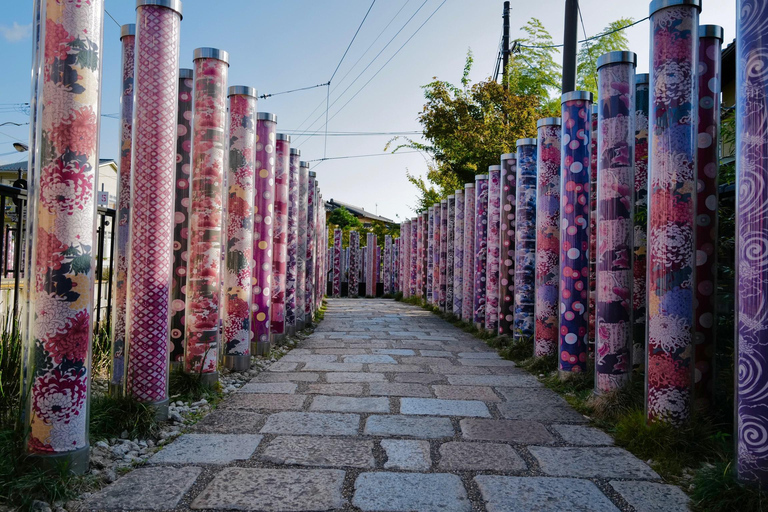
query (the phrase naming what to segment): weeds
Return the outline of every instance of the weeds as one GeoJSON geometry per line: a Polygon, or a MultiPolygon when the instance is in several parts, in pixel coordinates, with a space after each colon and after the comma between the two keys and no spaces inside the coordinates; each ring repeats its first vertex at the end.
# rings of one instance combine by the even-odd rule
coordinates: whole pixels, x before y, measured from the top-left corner
{"type": "Polygon", "coordinates": [[[693,509],[698,512],[729,512],[734,510],[762,512],[768,510],[768,495],[755,486],[738,482],[732,463],[723,461],[713,464],[706,465],[699,470],[694,478],[694,489],[692,493],[693,509]]]}
{"type": "Polygon", "coordinates": [[[160,426],[155,417],[156,412],[155,407],[137,401],[132,397],[97,396],[92,398],[90,408],[90,427],[89,434],[92,441],[116,437],[121,437],[122,432],[127,431],[130,438],[143,438],[155,436],[159,432],[160,426]]]}
{"type": "Polygon", "coordinates": [[[194,402],[204,398],[210,403],[214,404],[220,400],[221,396],[221,386],[219,382],[214,383],[212,386],[202,381],[200,374],[185,373],[182,367],[177,367],[170,372],[169,379],[169,394],[172,398],[176,398],[183,401],[190,401],[194,402]]]}
{"type": "Polygon", "coordinates": [[[14,318],[7,310],[1,323],[3,331],[0,335],[0,429],[13,429],[17,420],[21,404],[21,375],[23,346],[20,334],[18,318],[14,318]]]}

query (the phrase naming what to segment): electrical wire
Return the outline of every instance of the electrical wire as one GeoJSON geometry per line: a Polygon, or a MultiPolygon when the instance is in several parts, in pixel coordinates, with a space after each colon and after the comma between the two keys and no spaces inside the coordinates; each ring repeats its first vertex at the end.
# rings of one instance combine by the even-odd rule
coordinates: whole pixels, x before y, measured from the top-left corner
{"type": "MultiPolygon", "coordinates": [[[[626,29],[648,20],[649,20],[649,16],[627,25],[607,32],[601,33],[583,40],[578,41],[578,43],[582,43],[601,38],[626,29]]],[[[538,46],[534,45],[529,45],[523,44],[518,41],[516,41],[518,47],[521,47],[533,49],[538,49],[559,48],[564,46],[564,44],[538,46]]]]}
{"type": "Polygon", "coordinates": [[[363,19],[357,29],[353,37],[341,58],[337,66],[328,82],[331,83],[348,52],[356,38],[358,34],[369,14],[376,1],[377,0],[373,0],[366,13],[363,19]]]}
{"type": "Polygon", "coordinates": [[[329,160],[351,159],[358,158],[389,156],[405,154],[412,153],[420,153],[420,151],[415,150],[411,151],[403,151],[391,153],[366,154],[360,155],[352,155],[333,157],[326,157],[318,159],[308,160],[308,162],[321,162],[329,160]]]}
{"type": "Polygon", "coordinates": [[[105,12],[110,19],[112,19],[118,27],[118,28],[122,28],[121,27],[120,23],[105,9],[105,12]]]}
{"type": "Polygon", "coordinates": [[[324,83],[306,87],[289,90],[275,93],[271,93],[265,94],[258,96],[260,99],[264,99],[275,96],[280,95],[312,89],[322,87],[329,86],[331,82],[324,83]]]}

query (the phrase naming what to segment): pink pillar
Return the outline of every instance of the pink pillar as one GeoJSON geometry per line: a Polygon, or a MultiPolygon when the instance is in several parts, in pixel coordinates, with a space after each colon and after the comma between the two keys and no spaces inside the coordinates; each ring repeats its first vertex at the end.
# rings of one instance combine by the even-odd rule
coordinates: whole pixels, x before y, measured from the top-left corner
{"type": "Polygon", "coordinates": [[[475,179],[475,207],[474,254],[474,289],[473,304],[474,312],[473,321],[478,329],[484,329],[485,325],[486,283],[487,262],[488,208],[488,175],[477,175],[475,179]]]}
{"type": "Polygon", "coordinates": [[[127,311],[126,316],[126,342],[128,346],[127,392],[139,401],[158,404],[160,417],[166,417],[169,346],[169,316],[174,220],[179,72],[178,64],[181,12],[147,0],[137,3],[136,70],[153,69],[153,73],[135,73],[132,157],[132,177],[127,311]]]}
{"type": "Polygon", "coordinates": [[[445,311],[446,307],[447,279],[447,221],[447,200],[443,199],[440,204],[440,270],[439,277],[440,281],[439,300],[439,306],[442,311],[445,311]]]}
{"type": "Polygon", "coordinates": [[[290,336],[296,331],[296,300],[297,278],[298,216],[299,180],[299,168],[300,150],[291,147],[289,159],[289,198],[288,217],[287,254],[285,308],[285,319],[286,331],[290,336]]]}
{"type": "Polygon", "coordinates": [[[598,137],[598,105],[593,103],[590,118],[590,201],[591,205],[590,228],[590,244],[589,251],[590,263],[589,286],[589,302],[588,311],[589,321],[588,340],[589,350],[594,352],[596,332],[595,333],[596,291],[596,259],[597,251],[596,247],[597,229],[596,221],[597,217],[597,195],[598,161],[597,141],[598,137]]]}
{"type": "Polygon", "coordinates": [[[208,384],[218,381],[219,328],[221,287],[220,278],[221,268],[222,212],[225,154],[227,144],[226,123],[226,89],[228,70],[228,52],[213,48],[197,48],[194,53],[195,87],[193,130],[193,144],[187,277],[187,293],[185,323],[185,361],[184,368],[187,373],[199,374],[208,384]]]}
{"type": "Polygon", "coordinates": [[[418,215],[416,223],[417,249],[417,270],[416,268],[417,276],[417,280],[416,293],[419,298],[423,297],[424,281],[423,265],[424,263],[424,218],[422,214],[418,215]]]}
{"type": "Polygon", "coordinates": [[[402,255],[403,281],[404,281],[403,290],[403,294],[404,298],[409,298],[412,294],[412,290],[410,284],[410,275],[411,253],[410,249],[411,245],[411,220],[407,220],[402,224],[401,231],[401,236],[403,240],[404,248],[402,255]]]}
{"type": "Polygon", "coordinates": [[[448,195],[446,202],[447,206],[446,211],[447,215],[446,246],[446,300],[445,309],[447,313],[453,313],[454,293],[453,285],[454,277],[454,240],[455,218],[456,200],[455,195],[448,195]]]}
{"type": "Polygon", "coordinates": [[[501,213],[500,209],[501,195],[501,183],[500,179],[501,171],[501,166],[490,166],[489,171],[489,187],[487,237],[487,261],[485,329],[492,333],[497,334],[498,328],[499,300],[500,241],[500,227],[501,213]]]}
{"type": "Polygon", "coordinates": [[[409,261],[409,276],[410,296],[416,296],[418,287],[417,285],[418,277],[417,273],[418,255],[418,218],[411,218],[409,225],[409,236],[410,240],[409,261]]]}
{"type": "Polygon", "coordinates": [[[429,239],[428,235],[429,223],[429,216],[428,211],[425,211],[420,214],[420,230],[422,249],[420,254],[421,274],[421,293],[420,297],[425,301],[428,296],[427,290],[428,278],[428,257],[429,239]]]}
{"type": "Polygon", "coordinates": [[[315,234],[316,212],[315,204],[316,198],[316,174],[313,170],[308,172],[307,226],[306,276],[305,291],[305,320],[309,324],[313,321],[314,307],[313,296],[314,292],[316,240],[315,234]]]}
{"type": "Polygon", "coordinates": [[[464,233],[463,266],[463,275],[462,308],[461,319],[466,322],[470,323],[474,323],[474,277],[475,273],[474,260],[474,256],[475,220],[476,216],[475,207],[475,183],[466,183],[464,193],[465,198],[464,209],[464,233]]]}
{"type": "Polygon", "coordinates": [[[276,139],[275,180],[273,228],[273,256],[272,279],[271,334],[275,340],[285,337],[285,308],[286,286],[288,219],[290,167],[290,135],[277,133],[276,139]]]}
{"type": "Polygon", "coordinates": [[[252,301],[251,290],[253,271],[253,224],[255,184],[255,147],[256,143],[255,120],[257,104],[257,92],[253,87],[233,86],[228,89],[229,105],[229,165],[227,178],[228,192],[226,211],[226,232],[224,238],[226,245],[224,284],[223,321],[224,366],[237,371],[244,371],[250,369],[251,322],[250,313],[252,301]]]}
{"type": "Polygon", "coordinates": [[[384,294],[388,295],[392,294],[392,266],[393,262],[392,239],[392,235],[385,235],[385,245],[384,268],[384,294]]]}
{"type": "Polygon", "coordinates": [[[349,232],[349,266],[348,289],[348,296],[352,298],[357,298],[359,285],[360,259],[359,234],[355,229],[349,232]]]}
{"type": "Polygon", "coordinates": [[[296,320],[297,330],[302,330],[312,320],[306,318],[305,309],[306,295],[307,233],[309,170],[309,164],[304,161],[300,161],[299,170],[299,182],[297,245],[297,275],[296,298],[296,320]]]}
{"type": "Polygon", "coordinates": [[[452,312],[456,317],[461,318],[463,301],[463,269],[464,247],[464,205],[465,201],[463,189],[457,189],[454,194],[455,204],[453,243],[453,303],[452,312]]]}
{"type": "Polygon", "coordinates": [[[426,232],[427,237],[426,238],[425,243],[427,255],[426,284],[426,302],[429,304],[433,304],[434,300],[434,289],[435,285],[434,280],[434,254],[435,250],[434,241],[435,225],[434,206],[428,207],[428,224],[426,232]]]}
{"type": "Polygon", "coordinates": [[[441,286],[441,280],[440,280],[442,264],[441,257],[441,250],[442,210],[440,204],[435,204],[433,209],[434,221],[434,231],[432,241],[434,245],[433,258],[433,305],[440,308],[441,286]]]}
{"type": "Polygon", "coordinates": [[[342,230],[338,229],[334,229],[333,254],[333,297],[337,298],[341,296],[341,258],[342,236],[342,230]]]}
{"type": "Polygon", "coordinates": [[[32,252],[31,272],[27,275],[30,294],[30,310],[26,341],[31,357],[29,398],[27,452],[46,467],[66,462],[73,473],[82,473],[87,470],[89,457],[88,426],[88,400],[91,375],[90,356],[93,328],[91,311],[94,285],[93,254],[96,215],[95,186],[99,161],[98,144],[102,53],[93,48],[102,48],[103,1],[97,0],[84,5],[44,0],[40,11],[43,40],[35,57],[40,67],[36,92],[30,102],[37,107],[34,145],[38,150],[31,176],[28,210],[32,252]]]}
{"type": "MultiPolygon", "coordinates": [[[[376,259],[375,256],[376,236],[372,233],[367,233],[366,256],[366,296],[371,297],[375,296],[375,285],[376,281],[374,268],[376,259]]],[[[404,237],[403,240],[407,240],[404,237]]],[[[406,253],[408,251],[404,249],[406,253]]]]}
{"type": "Polygon", "coordinates": [[[501,169],[500,180],[501,184],[500,201],[500,259],[499,282],[499,323],[498,334],[509,336],[514,335],[514,317],[515,313],[514,298],[515,265],[516,179],[517,162],[515,153],[501,154],[501,169]]]}
{"type": "Polygon", "coordinates": [[[635,115],[635,142],[634,165],[635,186],[634,201],[635,207],[633,241],[634,248],[633,261],[633,314],[634,318],[633,333],[633,345],[632,364],[642,372],[645,368],[646,309],[647,247],[648,168],[648,159],[649,74],[637,74],[636,78],[635,97],[636,110],[635,115]]]}

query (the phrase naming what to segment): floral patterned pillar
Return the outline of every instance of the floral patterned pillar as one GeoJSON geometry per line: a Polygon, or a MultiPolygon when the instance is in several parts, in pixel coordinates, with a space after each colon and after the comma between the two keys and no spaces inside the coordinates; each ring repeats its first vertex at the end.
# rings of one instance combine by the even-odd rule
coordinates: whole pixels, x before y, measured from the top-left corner
{"type": "Polygon", "coordinates": [[[394,262],[393,267],[393,275],[394,289],[395,293],[401,292],[400,273],[399,264],[400,260],[399,253],[400,242],[400,238],[393,239],[393,258],[394,262]]]}
{"type": "Polygon", "coordinates": [[[476,214],[475,207],[476,200],[475,193],[475,183],[466,183],[464,189],[464,232],[463,257],[462,270],[463,274],[462,279],[462,310],[461,317],[464,322],[474,323],[474,293],[475,271],[474,261],[475,221],[476,214]]]}
{"type": "Polygon", "coordinates": [[[695,262],[694,241],[698,92],[696,73],[697,65],[699,0],[680,0],[671,5],[665,0],[656,0],[650,5],[651,35],[650,112],[649,125],[649,192],[650,202],[648,214],[648,298],[646,404],[648,420],[682,424],[690,417],[693,362],[693,285],[695,262]]]}
{"type": "Polygon", "coordinates": [[[251,327],[253,335],[251,339],[251,352],[261,356],[270,352],[271,307],[272,299],[271,287],[273,255],[273,242],[276,148],[276,135],[277,117],[273,114],[259,111],[256,115],[256,157],[255,166],[256,172],[254,196],[254,218],[253,251],[254,270],[252,290],[251,327]]]}
{"type": "MultiPolygon", "coordinates": [[[[376,236],[372,233],[367,233],[366,254],[366,297],[375,297],[375,286],[376,282],[374,269],[376,257],[375,259],[376,236]]],[[[402,238],[401,247],[407,254],[407,249],[402,247],[407,241],[407,238],[402,238]]]]}
{"type": "Polygon", "coordinates": [[[425,242],[427,248],[426,295],[426,302],[433,305],[434,289],[434,227],[435,223],[434,210],[434,206],[428,207],[428,227],[426,233],[427,236],[425,242]]]}
{"type": "Polygon", "coordinates": [[[308,162],[300,161],[299,172],[298,229],[297,227],[297,275],[296,296],[296,314],[297,330],[302,330],[311,319],[306,319],[305,311],[306,291],[306,266],[308,202],[309,170],[309,166],[308,162]]]}
{"type": "Polygon", "coordinates": [[[500,195],[500,233],[499,290],[499,297],[498,334],[512,336],[514,332],[514,292],[515,258],[516,172],[516,153],[511,153],[501,154],[500,195]]]}
{"type": "Polygon", "coordinates": [[[385,235],[385,244],[384,267],[384,295],[392,295],[392,267],[393,263],[392,240],[392,235],[385,235]]]}
{"type": "Polygon", "coordinates": [[[434,230],[432,242],[434,244],[433,257],[433,285],[432,304],[439,307],[440,305],[440,276],[442,263],[440,258],[441,256],[441,246],[440,242],[441,236],[441,205],[436,203],[433,207],[434,225],[434,230]]]}
{"type": "Polygon", "coordinates": [[[126,319],[126,342],[128,349],[126,384],[127,393],[142,402],[156,404],[160,419],[167,416],[167,384],[169,352],[169,310],[174,234],[174,217],[177,151],[177,121],[179,94],[179,48],[181,13],[181,2],[146,0],[137,3],[136,70],[134,77],[134,99],[130,233],[130,245],[128,259],[128,289],[126,319]]]}
{"type": "Polygon", "coordinates": [[[634,123],[635,116],[634,91],[636,56],[633,52],[617,51],[603,54],[598,61],[599,132],[595,134],[598,139],[598,188],[596,257],[597,261],[595,388],[598,393],[616,390],[628,383],[631,376],[631,351],[633,342],[632,301],[633,272],[631,268],[633,243],[634,153],[635,132],[634,123]]]}
{"type": "Polygon", "coordinates": [[[411,253],[410,249],[411,245],[411,220],[407,220],[402,223],[401,230],[401,236],[404,246],[404,251],[402,254],[402,264],[401,266],[403,270],[403,295],[405,299],[411,296],[412,292],[410,285],[410,271],[411,253]]]}
{"type": "Polygon", "coordinates": [[[288,216],[287,252],[285,307],[285,318],[286,332],[289,336],[296,332],[296,299],[297,277],[298,219],[299,179],[299,170],[300,150],[291,147],[289,154],[289,193],[288,216]]]}
{"type": "Polygon", "coordinates": [[[360,263],[359,232],[352,230],[349,234],[349,249],[350,253],[349,262],[348,293],[349,297],[355,298],[358,297],[360,263]]]}
{"type": "Polygon", "coordinates": [[[29,398],[27,452],[47,468],[62,463],[69,464],[69,470],[79,474],[87,471],[89,458],[88,425],[88,400],[91,375],[90,357],[93,328],[91,309],[92,302],[96,203],[94,189],[97,182],[102,46],[103,1],[97,0],[85,4],[44,0],[40,10],[43,43],[37,56],[42,72],[38,75],[37,94],[30,101],[37,109],[35,169],[29,174],[35,178],[30,187],[28,214],[32,221],[32,262],[28,282],[31,302],[27,330],[27,346],[32,353],[29,398]]]}
{"type": "Polygon", "coordinates": [[[718,147],[720,116],[721,52],[723,33],[722,27],[714,25],[699,26],[699,61],[698,84],[699,89],[696,224],[696,298],[694,343],[695,347],[694,396],[698,408],[707,409],[714,397],[715,316],[715,312],[717,224],[719,151],[718,147]]]}
{"type": "Polygon", "coordinates": [[[464,210],[465,198],[463,189],[457,189],[454,193],[454,221],[453,242],[453,281],[452,285],[453,293],[453,303],[451,312],[457,317],[461,319],[463,304],[463,271],[464,249],[464,210]]]}
{"type": "Polygon", "coordinates": [[[113,241],[114,269],[116,277],[113,281],[113,296],[112,345],[111,349],[112,361],[110,388],[110,393],[117,396],[124,392],[125,378],[125,322],[127,287],[127,257],[130,228],[130,212],[131,156],[135,55],[135,24],[121,26],[121,47],[122,53],[120,112],[121,125],[120,134],[118,182],[118,192],[115,223],[116,223],[115,237],[113,241]]]}
{"type": "Polygon", "coordinates": [[[445,310],[449,313],[453,313],[454,294],[453,282],[454,284],[454,251],[455,229],[455,221],[456,199],[455,195],[449,195],[447,199],[447,230],[446,235],[447,239],[446,248],[446,303],[445,310]]]}
{"type": "Polygon", "coordinates": [[[220,280],[221,258],[222,208],[225,156],[227,146],[226,119],[226,89],[228,70],[228,52],[213,48],[197,48],[194,53],[195,78],[194,101],[192,172],[190,192],[190,212],[187,272],[187,294],[185,320],[185,358],[184,368],[187,373],[199,374],[209,384],[218,381],[219,330],[221,286],[220,280]]]}
{"type": "Polygon", "coordinates": [[[634,193],[633,271],[633,346],[632,363],[634,368],[645,369],[646,306],[647,248],[648,165],[649,74],[637,74],[635,92],[635,110],[634,193]]]}
{"type": "Polygon", "coordinates": [[[537,121],[538,137],[537,168],[536,232],[535,287],[535,317],[534,354],[538,357],[557,353],[559,312],[560,238],[560,191],[561,169],[561,118],[543,118],[537,121]]]}
{"type": "Polygon", "coordinates": [[[488,192],[489,184],[487,175],[478,175],[475,179],[475,201],[474,257],[474,274],[473,321],[478,329],[485,329],[486,284],[487,258],[488,192]]]}
{"type": "Polygon", "coordinates": [[[487,255],[486,298],[485,329],[490,332],[496,334],[498,330],[499,292],[500,248],[500,218],[501,184],[500,180],[501,166],[489,166],[488,193],[487,255]]]}
{"type": "Polygon", "coordinates": [[[279,133],[276,136],[275,182],[274,195],[272,275],[271,285],[272,291],[271,322],[270,331],[274,341],[285,337],[285,312],[287,257],[289,191],[290,183],[290,135],[279,133]]]}
{"type": "Polygon", "coordinates": [[[417,273],[418,253],[418,218],[412,218],[409,225],[410,248],[409,263],[410,271],[409,269],[410,277],[410,296],[416,296],[418,287],[417,285],[418,277],[417,273]]]}
{"type": "Polygon", "coordinates": [[[424,223],[423,215],[419,214],[416,221],[416,236],[417,250],[416,257],[417,257],[416,268],[417,275],[416,294],[420,299],[423,295],[423,267],[424,235],[423,233],[424,223]]]}
{"type": "Polygon", "coordinates": [[[447,230],[448,226],[447,217],[447,200],[441,200],[440,209],[440,266],[439,281],[440,279],[439,302],[439,306],[442,311],[446,310],[447,273],[447,230]]]}
{"type": "Polygon", "coordinates": [[[514,338],[531,338],[534,334],[535,326],[535,286],[536,246],[537,152],[537,138],[523,138],[516,141],[517,152],[516,187],[515,252],[514,317],[514,338]]]}
{"type": "Polygon", "coordinates": [[[333,297],[341,297],[341,256],[342,234],[342,230],[338,229],[334,229],[333,252],[333,274],[332,289],[333,297]]]}
{"type": "Polygon", "coordinates": [[[597,201],[598,155],[597,147],[598,131],[598,105],[593,103],[591,112],[590,155],[590,195],[591,213],[590,220],[589,273],[589,304],[588,309],[589,321],[588,340],[589,350],[593,352],[595,347],[595,319],[596,307],[595,303],[596,293],[596,259],[597,251],[596,247],[597,231],[596,223],[597,215],[597,201]]]}
{"type": "Polygon", "coordinates": [[[422,285],[421,292],[421,297],[425,300],[427,296],[428,266],[429,268],[428,259],[429,238],[428,234],[429,224],[429,216],[428,211],[425,211],[420,214],[421,220],[421,224],[422,250],[420,255],[421,261],[421,281],[422,285]]]}
{"type": "Polygon", "coordinates": [[[768,202],[768,78],[765,65],[768,54],[768,3],[764,0],[738,0],[737,5],[737,112],[736,144],[737,156],[737,279],[738,283],[737,310],[737,361],[738,373],[736,403],[737,443],[737,472],[740,479],[765,484],[768,480],[768,453],[766,449],[766,432],[768,428],[765,394],[768,383],[765,370],[768,357],[768,308],[765,303],[768,296],[768,268],[766,256],[768,237],[765,225],[768,202]]]}
{"type": "Polygon", "coordinates": [[[255,149],[256,141],[255,120],[257,104],[257,93],[254,88],[245,86],[232,86],[228,88],[229,108],[229,150],[227,184],[228,192],[226,207],[225,259],[223,321],[224,366],[235,371],[247,371],[250,367],[251,349],[251,289],[253,273],[253,224],[255,185],[255,149]]]}
{"type": "Polygon", "coordinates": [[[314,308],[315,274],[316,240],[315,234],[316,228],[316,204],[317,193],[316,174],[313,170],[308,172],[307,225],[306,275],[305,292],[305,320],[309,325],[313,320],[314,308]]]}

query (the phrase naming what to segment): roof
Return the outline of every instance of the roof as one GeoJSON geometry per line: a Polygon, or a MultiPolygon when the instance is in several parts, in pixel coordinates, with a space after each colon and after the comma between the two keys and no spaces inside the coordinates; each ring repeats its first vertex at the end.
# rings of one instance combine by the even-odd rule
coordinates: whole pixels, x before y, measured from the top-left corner
{"type": "MultiPolygon", "coordinates": [[[[28,166],[28,161],[21,161],[13,163],[0,165],[0,172],[11,172],[26,171],[28,166]]],[[[115,164],[114,159],[106,158],[100,158],[99,161],[99,167],[111,164],[115,164]]]]}
{"type": "Polygon", "coordinates": [[[325,207],[326,211],[332,211],[340,207],[343,207],[357,217],[362,217],[387,223],[393,223],[394,221],[390,219],[373,214],[364,210],[364,208],[337,201],[332,198],[330,200],[325,202],[325,207]]]}

